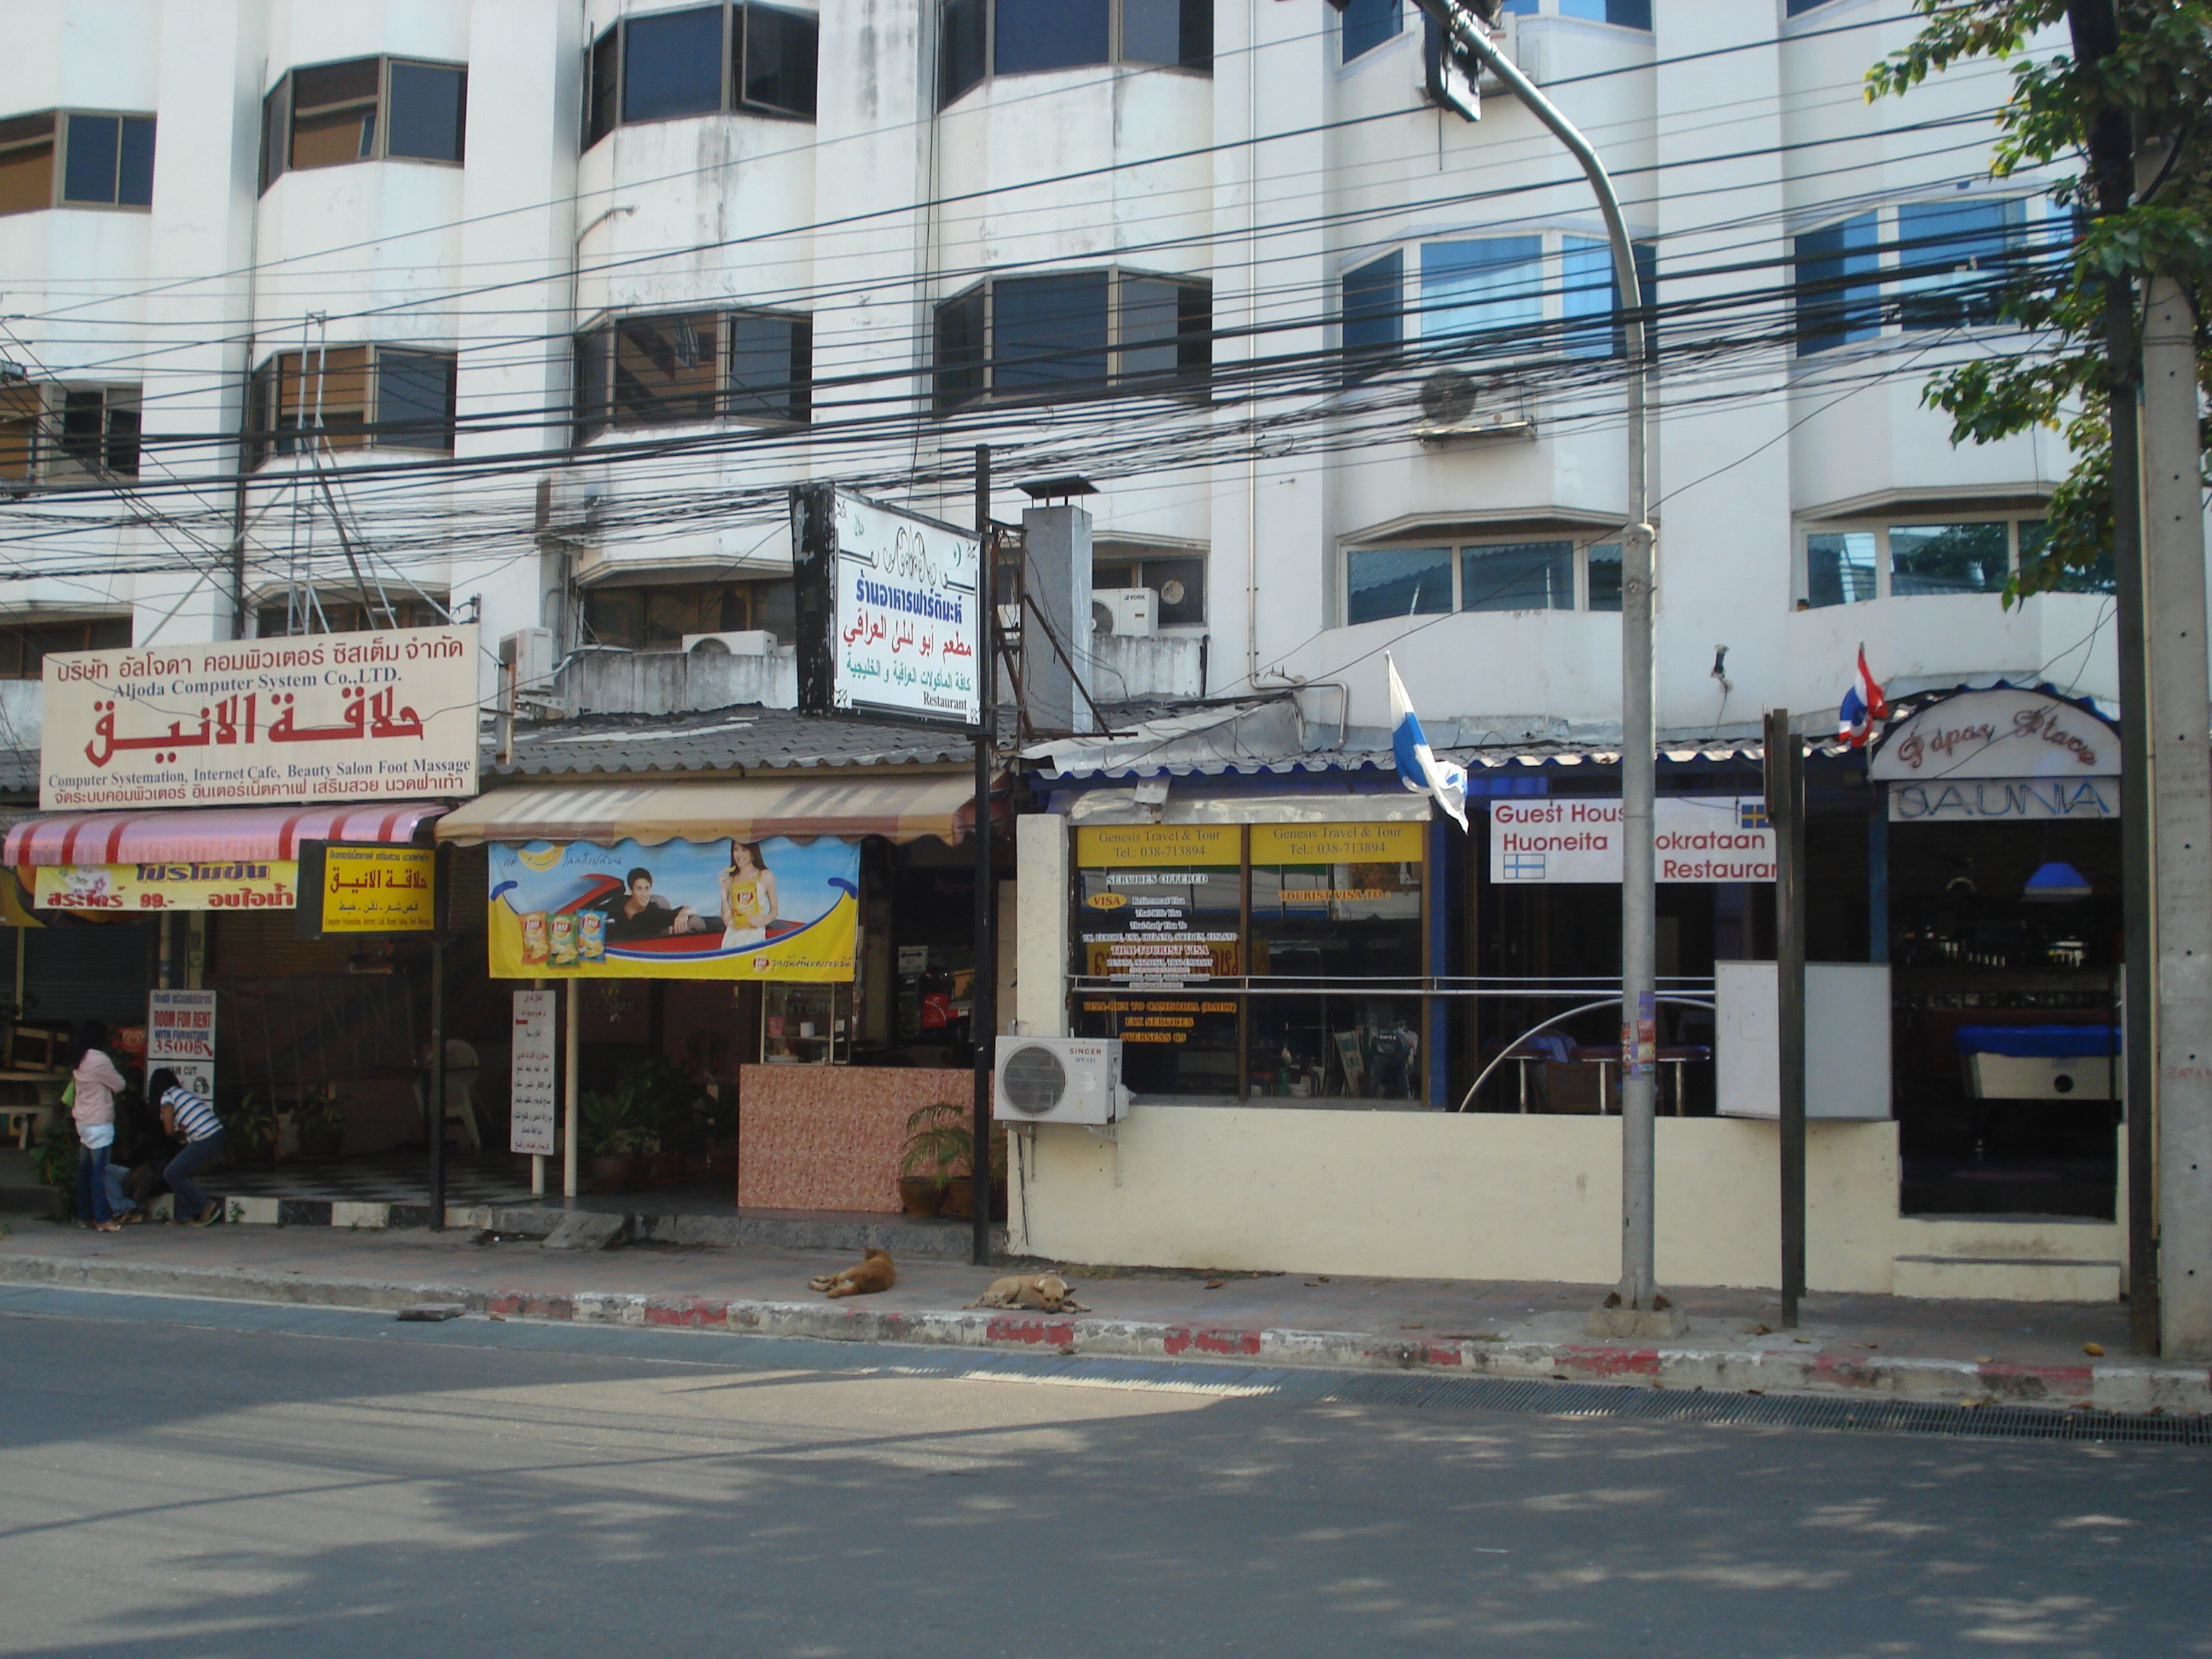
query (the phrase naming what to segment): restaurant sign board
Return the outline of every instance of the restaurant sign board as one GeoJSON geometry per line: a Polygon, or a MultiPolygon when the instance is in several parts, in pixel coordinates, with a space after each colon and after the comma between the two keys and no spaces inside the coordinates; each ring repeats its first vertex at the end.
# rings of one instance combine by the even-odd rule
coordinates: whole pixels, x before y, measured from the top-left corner
{"type": "Polygon", "coordinates": [[[471,795],[477,790],[477,629],[466,625],[48,654],[43,666],[40,808],[49,811],[294,803],[471,795]]]}
{"type": "Polygon", "coordinates": [[[2118,775],[2122,769],[2118,733],[2087,705],[2048,691],[2001,685],[1985,690],[1962,690],[1927,704],[1887,730],[1869,762],[1868,776],[1879,783],[1948,783],[1967,780],[2073,779],[2118,775]]]}
{"type": "MultiPolygon", "coordinates": [[[[1491,802],[1491,872],[1493,882],[1515,884],[1617,884],[1623,879],[1622,842],[1623,809],[1620,798],[1563,797],[1499,799],[1491,802]]],[[[1662,883],[1757,883],[1775,879],[1776,850],[1764,803],[1758,797],[1660,797],[1654,805],[1655,879],[1662,883]]]]}

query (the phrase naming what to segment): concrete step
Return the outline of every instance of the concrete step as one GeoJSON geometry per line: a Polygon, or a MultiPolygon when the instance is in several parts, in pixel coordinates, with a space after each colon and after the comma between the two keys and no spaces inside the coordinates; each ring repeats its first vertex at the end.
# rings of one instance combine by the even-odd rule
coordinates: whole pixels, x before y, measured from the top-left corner
{"type": "Polygon", "coordinates": [[[0,1183],[0,1213],[42,1216],[54,1213],[56,1206],[57,1194],[53,1189],[42,1184],[13,1183],[0,1183]]]}
{"type": "Polygon", "coordinates": [[[1893,1293],[1899,1297],[1927,1299],[1979,1299],[2033,1302],[2111,1302],[2118,1299],[2122,1286],[2122,1264],[2117,1261],[2079,1259],[1911,1255],[1893,1257],[1893,1293]]]}

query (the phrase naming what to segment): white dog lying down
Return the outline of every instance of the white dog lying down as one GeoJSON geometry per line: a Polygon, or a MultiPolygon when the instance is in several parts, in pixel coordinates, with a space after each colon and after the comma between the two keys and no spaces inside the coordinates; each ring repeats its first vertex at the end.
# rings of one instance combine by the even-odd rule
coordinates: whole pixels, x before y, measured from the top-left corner
{"type": "Polygon", "coordinates": [[[1066,1282],[1055,1273],[1007,1276],[994,1281],[969,1308],[1018,1309],[1054,1312],[1080,1312],[1091,1310],[1075,1299],[1066,1282]]]}

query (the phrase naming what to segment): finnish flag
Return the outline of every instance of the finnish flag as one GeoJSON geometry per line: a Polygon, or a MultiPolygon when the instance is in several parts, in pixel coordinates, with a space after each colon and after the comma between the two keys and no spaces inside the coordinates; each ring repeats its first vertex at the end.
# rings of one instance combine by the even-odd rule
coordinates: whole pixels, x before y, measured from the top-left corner
{"type": "Polygon", "coordinates": [[[1393,659],[1386,653],[1396,769],[1402,786],[1407,790],[1429,795],[1466,831],[1467,774],[1462,767],[1437,759],[1430,746],[1393,659]]]}

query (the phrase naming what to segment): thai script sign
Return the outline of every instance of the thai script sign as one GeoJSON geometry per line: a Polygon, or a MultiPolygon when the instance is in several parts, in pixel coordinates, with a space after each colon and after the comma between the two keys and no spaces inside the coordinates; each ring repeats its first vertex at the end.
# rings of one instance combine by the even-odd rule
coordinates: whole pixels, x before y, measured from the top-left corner
{"type": "Polygon", "coordinates": [[[498,978],[572,977],[850,981],[856,963],[859,845],[824,836],[803,843],[778,836],[758,842],[570,843],[489,844],[489,973],[498,978]]]}
{"type": "Polygon", "coordinates": [[[166,1067],[174,1072],[180,1084],[190,1091],[211,1101],[214,1097],[217,992],[211,990],[156,990],[149,993],[149,1016],[145,1060],[148,1072],[166,1067]]]}
{"type": "Polygon", "coordinates": [[[2002,780],[2118,776],[2122,769],[2118,732],[2087,707],[2048,692],[2001,686],[1985,690],[1962,691],[1930,703],[1888,729],[1869,762],[1869,777],[1878,781],[1934,783],[1970,780],[2002,780]]]}
{"type": "MultiPolygon", "coordinates": [[[[1622,880],[1622,801],[1619,799],[1557,797],[1537,799],[1498,799],[1491,802],[1491,873],[1499,884],[1617,884],[1622,880]]],[[[1661,882],[1703,883],[1768,882],[1775,878],[1776,846],[1763,801],[1755,797],[1662,797],[1655,803],[1655,878],[1661,882]]]]}
{"type": "Polygon", "coordinates": [[[940,522],[871,501],[843,490],[817,488],[794,492],[793,524],[799,594],[800,705],[811,712],[868,714],[973,727],[981,720],[979,659],[982,618],[978,591],[980,547],[977,538],[940,522]]]}
{"type": "Polygon", "coordinates": [[[144,647],[48,655],[44,665],[40,803],[43,810],[309,802],[474,794],[477,771],[477,653],[475,626],[313,635],[174,647],[144,647]]]}
{"type": "Polygon", "coordinates": [[[540,988],[514,991],[511,1060],[511,1152],[550,1156],[556,1150],[556,1124],[558,1104],[555,1024],[555,992],[540,988]]]}
{"type": "Polygon", "coordinates": [[[291,908],[296,902],[297,863],[289,860],[235,860],[143,864],[37,866],[31,868],[36,907],[113,914],[291,908]]]}

